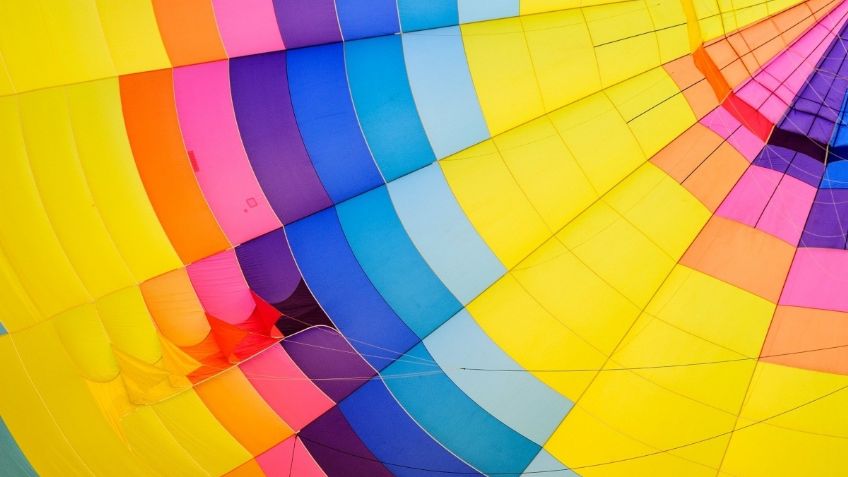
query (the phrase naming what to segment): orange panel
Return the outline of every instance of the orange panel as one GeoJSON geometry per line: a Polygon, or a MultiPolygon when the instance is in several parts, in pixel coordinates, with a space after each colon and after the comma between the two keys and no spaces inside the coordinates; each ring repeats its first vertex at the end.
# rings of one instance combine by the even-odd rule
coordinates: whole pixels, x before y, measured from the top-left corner
{"type": "Polygon", "coordinates": [[[146,304],[158,328],[170,341],[179,346],[189,346],[196,345],[204,340],[211,330],[204,311],[192,285],[185,269],[181,268],[153,278],[141,284],[140,288],[146,304]]]}
{"type": "Polygon", "coordinates": [[[711,211],[715,211],[748,167],[749,163],[735,148],[725,141],[681,184],[689,191],[711,211]]]}
{"type": "Polygon", "coordinates": [[[718,216],[713,216],[682,258],[680,263],[713,276],[776,303],[779,297],[796,249],[778,238],[754,228],[738,222],[718,216]]]}
{"type": "Polygon", "coordinates": [[[265,477],[266,475],[258,464],[255,460],[251,460],[247,462],[227,473],[222,477],[265,477]]]}
{"type": "Polygon", "coordinates": [[[211,212],[195,179],[189,159],[184,147],[175,108],[171,69],[120,77],[121,94],[127,130],[137,166],[147,192],[162,225],[183,262],[187,264],[229,248],[229,244],[211,212]]]}
{"type": "Polygon", "coordinates": [[[259,455],[293,434],[293,430],[273,411],[252,386],[239,368],[234,367],[215,377],[196,386],[197,393],[225,428],[254,456],[259,455]]]}
{"type": "Polygon", "coordinates": [[[161,36],[173,67],[218,60],[227,58],[218,30],[211,0],[152,0],[161,36]]]}
{"type": "Polygon", "coordinates": [[[722,142],[722,138],[700,123],[696,123],[651,158],[652,163],[664,171],[679,183],[683,181],[693,173],[699,166],[722,142]]]}
{"type": "Polygon", "coordinates": [[[776,310],[762,353],[762,359],[766,361],[795,367],[840,374],[848,374],[848,320],[848,313],[825,310],[784,306],[779,306],[776,310]]]}

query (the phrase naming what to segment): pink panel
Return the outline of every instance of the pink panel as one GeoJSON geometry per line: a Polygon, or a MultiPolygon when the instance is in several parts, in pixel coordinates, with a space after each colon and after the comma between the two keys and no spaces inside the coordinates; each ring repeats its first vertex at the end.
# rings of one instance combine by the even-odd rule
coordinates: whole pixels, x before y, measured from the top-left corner
{"type": "Polygon", "coordinates": [[[174,83],[177,108],[182,132],[196,176],[206,199],[228,238],[234,246],[280,227],[280,222],[273,212],[252,171],[237,128],[230,93],[228,66],[226,60],[178,68],[174,70],[174,83]]]}
{"type": "Polygon", "coordinates": [[[291,428],[300,430],[333,406],[334,402],[321,391],[296,365],[281,346],[273,346],[259,355],[241,364],[241,369],[262,397],[291,428]]]}
{"type": "Polygon", "coordinates": [[[701,123],[722,137],[726,139],[742,125],[722,106],[715,109],[703,118],[701,119],[701,123]]]}
{"type": "Polygon", "coordinates": [[[218,25],[228,56],[231,57],[281,50],[284,46],[278,27],[272,0],[212,0],[218,25]]]}
{"type": "Polygon", "coordinates": [[[797,245],[802,233],[808,214],[816,193],[816,188],[809,185],[786,174],[778,186],[758,223],[757,228],[776,236],[793,245],[797,245]]]}
{"type": "Polygon", "coordinates": [[[799,248],[790,270],[785,288],[780,300],[780,304],[848,312],[848,282],[848,274],[843,273],[848,265],[848,250],[809,248],[799,248]]]}
{"type": "Polygon", "coordinates": [[[296,436],[292,436],[260,455],[256,459],[262,469],[268,476],[289,477],[326,477],[326,474],[322,471],[309,452],[296,436]]]}
{"type": "Polygon", "coordinates": [[[728,138],[728,142],[750,162],[753,161],[763,148],[765,143],[762,139],[754,134],[747,128],[739,128],[728,138]]]}
{"type": "Polygon", "coordinates": [[[244,322],[251,314],[256,306],[242,273],[234,250],[227,250],[193,263],[187,267],[188,275],[205,311],[215,317],[231,324],[238,324],[244,322]]]}
{"type": "Polygon", "coordinates": [[[719,215],[751,226],[755,225],[782,176],[779,172],[753,165],[745,172],[716,212],[719,215]]]}

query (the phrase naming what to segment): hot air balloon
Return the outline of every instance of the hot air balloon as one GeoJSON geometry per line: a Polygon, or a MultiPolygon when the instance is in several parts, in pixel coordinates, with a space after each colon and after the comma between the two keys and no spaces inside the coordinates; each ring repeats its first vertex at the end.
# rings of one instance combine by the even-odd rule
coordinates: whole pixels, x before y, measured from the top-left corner
{"type": "Polygon", "coordinates": [[[848,474],[848,22],[848,1],[832,0],[0,0],[0,476],[424,477],[429,476],[836,476],[848,474]]]}

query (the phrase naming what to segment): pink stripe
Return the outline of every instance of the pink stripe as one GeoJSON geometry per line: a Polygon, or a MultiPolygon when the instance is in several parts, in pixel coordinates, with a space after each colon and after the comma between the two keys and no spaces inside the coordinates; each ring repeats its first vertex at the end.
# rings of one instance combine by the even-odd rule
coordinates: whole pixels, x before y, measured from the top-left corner
{"type": "Polygon", "coordinates": [[[848,265],[848,251],[833,249],[799,248],[790,270],[780,304],[848,312],[848,293],[844,293],[848,288],[848,274],[843,273],[848,265]]]}
{"type": "Polygon", "coordinates": [[[262,469],[268,476],[293,477],[326,477],[326,475],[320,468],[314,459],[302,443],[298,440],[296,436],[292,436],[257,457],[256,460],[262,469]]]}
{"type": "Polygon", "coordinates": [[[754,227],[782,176],[779,172],[753,165],[745,172],[716,212],[719,215],[754,227]]]}
{"type": "Polygon", "coordinates": [[[809,185],[786,174],[778,186],[756,227],[793,245],[797,245],[801,236],[808,214],[816,193],[816,188],[809,185]]]}
{"type": "Polygon", "coordinates": [[[280,50],[284,48],[284,44],[278,28],[272,0],[212,0],[218,25],[228,56],[232,57],[280,50]]]}
{"type": "Polygon", "coordinates": [[[280,227],[280,221],[273,212],[252,171],[238,132],[230,94],[227,60],[178,68],[174,70],[174,82],[177,110],[186,147],[193,156],[197,166],[195,173],[201,188],[214,214],[231,243],[239,244],[280,227]]]}
{"type": "Polygon", "coordinates": [[[334,405],[333,401],[322,392],[297,366],[281,346],[273,346],[259,355],[241,364],[241,369],[259,393],[272,409],[293,429],[300,430],[334,405]]]}
{"type": "Polygon", "coordinates": [[[231,324],[238,324],[244,322],[251,314],[255,308],[255,304],[247,284],[243,276],[236,256],[233,250],[228,250],[203,259],[188,266],[187,271],[192,284],[205,311],[215,317],[231,324]]]}

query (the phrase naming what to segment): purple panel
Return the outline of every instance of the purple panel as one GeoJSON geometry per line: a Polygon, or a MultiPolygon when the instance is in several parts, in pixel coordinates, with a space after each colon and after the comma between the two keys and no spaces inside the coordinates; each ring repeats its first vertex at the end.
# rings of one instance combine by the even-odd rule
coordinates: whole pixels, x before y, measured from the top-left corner
{"type": "Polygon", "coordinates": [[[754,160],[753,164],[782,173],[785,173],[795,155],[793,151],[767,143],[754,160]]]}
{"type": "Polygon", "coordinates": [[[392,477],[392,473],[387,470],[360,440],[338,408],[334,407],[302,430],[299,435],[302,441],[328,477],[392,477]]]}
{"type": "Polygon", "coordinates": [[[799,246],[809,247],[835,248],[840,249],[845,248],[846,238],[846,229],[848,229],[848,190],[842,189],[820,189],[817,194],[805,227],[799,246]]]}
{"type": "Polygon", "coordinates": [[[273,0],[278,25],[287,49],[341,41],[342,38],[333,0],[273,0]]]}
{"type": "Polygon", "coordinates": [[[327,207],[331,204],[305,149],[294,115],[290,99],[284,51],[231,59],[230,64],[230,76],[233,104],[244,146],[257,178],[274,210],[283,223],[288,223],[327,207]]]}
{"type": "Polygon", "coordinates": [[[823,162],[801,153],[797,153],[787,171],[787,174],[812,186],[818,188],[825,169],[825,166],[823,162]]]}
{"type": "Polygon", "coordinates": [[[354,391],[377,373],[373,370],[339,333],[332,329],[321,327],[315,327],[286,338],[282,343],[285,349],[307,376],[314,380],[316,385],[337,403],[354,391]]]}
{"type": "Polygon", "coordinates": [[[319,325],[333,326],[305,284],[290,251],[284,229],[280,228],[242,244],[236,247],[236,253],[246,280],[253,291],[263,299],[279,310],[284,316],[278,320],[277,326],[283,334],[287,336],[312,326],[319,325]]]}

